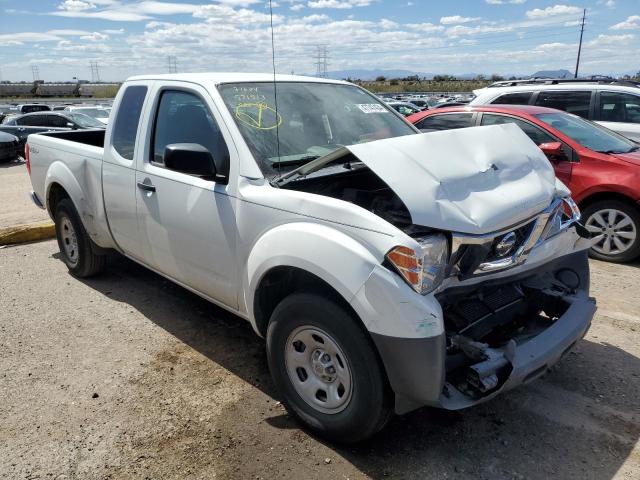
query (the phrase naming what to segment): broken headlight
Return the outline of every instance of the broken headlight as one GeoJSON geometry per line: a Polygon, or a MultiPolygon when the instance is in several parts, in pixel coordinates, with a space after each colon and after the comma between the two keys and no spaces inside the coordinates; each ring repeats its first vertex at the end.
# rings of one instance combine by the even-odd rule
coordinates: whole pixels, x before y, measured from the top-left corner
{"type": "Polygon", "coordinates": [[[449,247],[447,239],[443,233],[416,238],[420,246],[419,251],[403,246],[394,247],[386,256],[387,259],[410,286],[417,292],[424,295],[436,289],[442,282],[444,278],[449,255],[449,247]]]}
{"type": "Polygon", "coordinates": [[[577,205],[571,197],[563,197],[551,214],[541,238],[545,240],[550,238],[556,235],[570,226],[575,222],[580,221],[580,211],[577,205]]]}

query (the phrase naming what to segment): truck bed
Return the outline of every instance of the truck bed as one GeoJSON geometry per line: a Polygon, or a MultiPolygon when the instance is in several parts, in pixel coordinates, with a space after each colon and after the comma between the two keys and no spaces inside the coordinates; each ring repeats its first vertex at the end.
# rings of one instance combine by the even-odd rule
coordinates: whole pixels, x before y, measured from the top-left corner
{"type": "MultiPolygon", "coordinates": [[[[65,185],[67,193],[74,203],[90,236],[98,245],[108,247],[110,242],[102,196],[102,166],[104,147],[105,129],[79,130],[51,132],[30,135],[28,139],[32,186],[34,195],[41,204],[46,205],[51,184],[65,185]]],[[[54,216],[55,212],[49,211],[50,215],[54,216]]]]}
{"type": "Polygon", "coordinates": [[[97,147],[104,147],[105,129],[88,129],[86,130],[76,130],[54,131],[42,133],[39,135],[50,137],[66,140],[71,142],[80,143],[97,147]]]}

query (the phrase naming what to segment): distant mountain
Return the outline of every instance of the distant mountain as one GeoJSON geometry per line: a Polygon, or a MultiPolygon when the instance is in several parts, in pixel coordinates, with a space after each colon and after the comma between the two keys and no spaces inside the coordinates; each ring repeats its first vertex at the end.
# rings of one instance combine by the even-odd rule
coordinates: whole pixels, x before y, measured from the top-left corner
{"type": "Polygon", "coordinates": [[[573,78],[573,73],[565,69],[561,69],[559,70],[544,70],[538,71],[532,74],[531,77],[556,78],[573,78]]]}
{"type": "Polygon", "coordinates": [[[360,69],[352,69],[350,70],[344,70],[327,72],[328,78],[339,79],[345,79],[347,78],[363,80],[374,80],[378,77],[383,76],[388,79],[397,78],[403,78],[409,76],[417,75],[421,78],[432,75],[408,70],[390,70],[376,69],[372,70],[360,69]]]}

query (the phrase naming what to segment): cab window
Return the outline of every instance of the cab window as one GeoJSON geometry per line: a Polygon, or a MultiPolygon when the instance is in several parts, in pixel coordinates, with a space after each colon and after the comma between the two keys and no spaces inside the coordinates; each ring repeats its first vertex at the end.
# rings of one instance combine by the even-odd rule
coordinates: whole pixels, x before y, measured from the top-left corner
{"type": "Polygon", "coordinates": [[[164,165],[164,152],[167,145],[179,143],[195,143],[207,148],[216,162],[228,163],[229,153],[217,123],[205,104],[197,95],[182,91],[166,90],[162,92],[157,110],[152,145],[152,161],[158,164],[164,165]]]}
{"type": "Polygon", "coordinates": [[[135,85],[126,88],[119,106],[115,120],[112,138],[113,147],[120,156],[128,160],[133,160],[135,145],[140,117],[147,91],[147,87],[135,85]]]}

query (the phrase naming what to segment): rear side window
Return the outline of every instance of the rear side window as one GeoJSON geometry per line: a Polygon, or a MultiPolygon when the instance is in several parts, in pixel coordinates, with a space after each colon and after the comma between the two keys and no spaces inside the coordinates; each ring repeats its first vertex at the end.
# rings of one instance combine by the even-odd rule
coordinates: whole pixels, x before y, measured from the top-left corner
{"type": "Polygon", "coordinates": [[[484,113],[482,117],[481,125],[496,125],[510,123],[514,123],[519,126],[528,137],[537,145],[545,143],[555,142],[555,139],[540,128],[529,123],[512,117],[501,115],[484,113]]]}
{"type": "Polygon", "coordinates": [[[535,105],[562,110],[579,116],[584,118],[588,118],[591,95],[591,91],[541,91],[538,95],[535,105]]]}
{"type": "Polygon", "coordinates": [[[615,92],[601,92],[600,97],[599,120],[603,121],[614,122],[640,123],[640,96],[625,93],[615,92]]]}
{"type": "Polygon", "coordinates": [[[146,96],[147,90],[147,86],[128,86],[125,91],[116,115],[112,137],[112,144],[117,153],[124,158],[129,160],[133,160],[135,144],[142,107],[146,96]]]}
{"type": "Polygon", "coordinates": [[[416,124],[416,127],[422,130],[446,130],[464,128],[472,126],[472,113],[455,113],[453,114],[431,115],[416,124]]]}
{"type": "Polygon", "coordinates": [[[16,122],[17,125],[28,126],[44,126],[44,120],[41,115],[29,115],[18,119],[16,122]]]}
{"type": "Polygon", "coordinates": [[[514,93],[510,93],[501,95],[491,102],[493,104],[505,104],[526,105],[529,103],[532,93],[533,92],[518,92],[514,93]]]}
{"type": "Polygon", "coordinates": [[[167,90],[162,93],[156,116],[153,140],[152,160],[157,163],[164,164],[164,152],[167,145],[179,143],[193,143],[201,145],[208,149],[217,164],[223,164],[229,161],[229,153],[227,147],[217,123],[205,104],[199,97],[191,93],[180,91],[167,90]]]}

